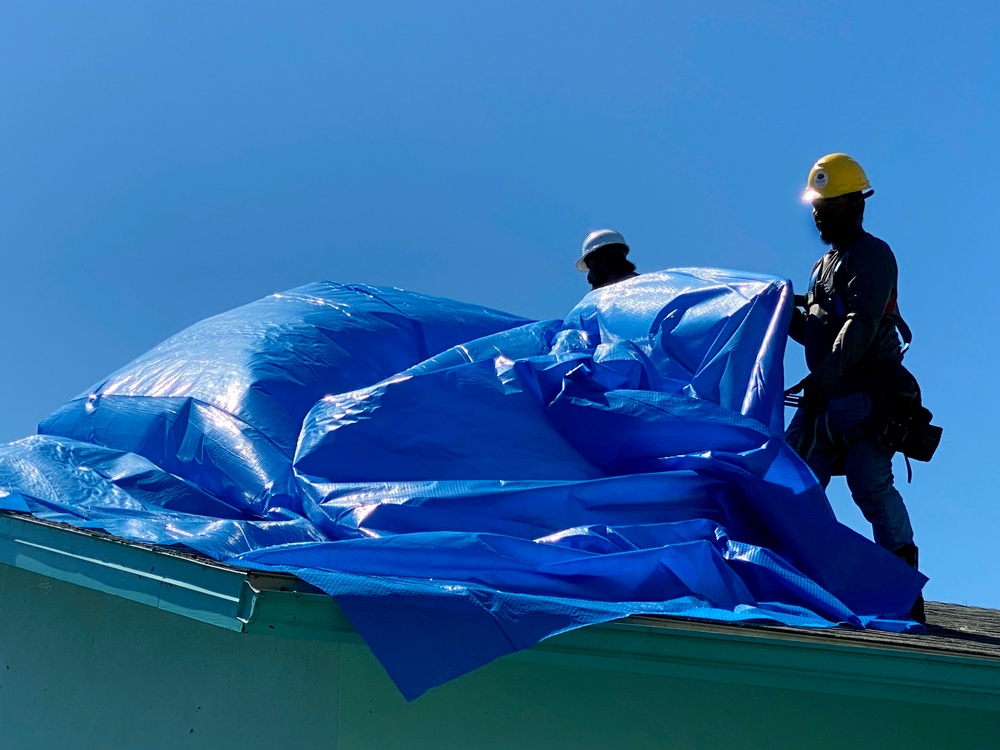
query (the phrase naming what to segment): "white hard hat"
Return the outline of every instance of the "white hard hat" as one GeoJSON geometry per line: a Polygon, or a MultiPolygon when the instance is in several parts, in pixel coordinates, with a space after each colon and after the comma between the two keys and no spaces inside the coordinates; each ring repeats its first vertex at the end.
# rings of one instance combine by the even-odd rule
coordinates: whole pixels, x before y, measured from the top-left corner
{"type": "Polygon", "coordinates": [[[582,247],[582,254],[576,263],[576,268],[580,271],[586,273],[588,270],[585,260],[590,254],[604,246],[613,245],[622,245],[625,249],[625,255],[628,255],[629,247],[623,236],[619,232],[609,229],[603,229],[592,232],[588,235],[584,241],[582,247]]]}

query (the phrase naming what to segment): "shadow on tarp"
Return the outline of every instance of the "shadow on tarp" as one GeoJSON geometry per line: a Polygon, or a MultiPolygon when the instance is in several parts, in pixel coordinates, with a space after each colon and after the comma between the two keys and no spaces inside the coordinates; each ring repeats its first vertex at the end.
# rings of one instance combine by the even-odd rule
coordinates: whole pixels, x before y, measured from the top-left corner
{"type": "Polygon", "coordinates": [[[904,618],[926,578],[836,521],[821,487],[781,438],[784,346],[791,301],[791,286],[778,278],[709,269],[681,269],[649,274],[588,294],[563,321],[532,322],[493,310],[393,289],[321,283],[278,294],[201,322],[163,343],[58,410],[39,426],[39,435],[0,447],[1,506],[147,543],[188,547],[227,564],[292,573],[333,595],[407,698],[559,632],[637,613],[812,627],[847,625],[899,630],[915,626],[904,618]]]}

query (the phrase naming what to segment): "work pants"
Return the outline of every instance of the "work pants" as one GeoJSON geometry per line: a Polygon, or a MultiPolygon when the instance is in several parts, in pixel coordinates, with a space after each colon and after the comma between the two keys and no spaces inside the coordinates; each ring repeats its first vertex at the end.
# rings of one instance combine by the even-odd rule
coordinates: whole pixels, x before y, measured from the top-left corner
{"type": "Polygon", "coordinates": [[[786,440],[808,464],[823,487],[827,487],[835,468],[841,466],[854,501],[872,525],[875,543],[894,553],[914,541],[909,517],[900,493],[895,489],[892,468],[892,452],[882,446],[874,436],[868,437],[857,427],[871,416],[874,406],[871,397],[866,392],[856,392],[831,400],[825,409],[818,414],[807,415],[802,409],[797,410],[786,432],[786,440]]]}

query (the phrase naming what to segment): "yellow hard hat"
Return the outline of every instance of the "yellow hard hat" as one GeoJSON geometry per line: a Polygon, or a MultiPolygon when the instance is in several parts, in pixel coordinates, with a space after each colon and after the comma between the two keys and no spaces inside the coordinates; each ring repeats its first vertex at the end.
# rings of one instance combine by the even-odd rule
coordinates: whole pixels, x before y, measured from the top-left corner
{"type": "MultiPolygon", "coordinates": [[[[811,202],[820,198],[832,198],[851,193],[869,190],[871,185],[862,167],[851,157],[842,153],[833,153],[825,156],[818,160],[809,172],[806,189],[802,196],[804,201],[811,202]]],[[[871,191],[863,197],[868,197],[875,191],[871,191]]]]}

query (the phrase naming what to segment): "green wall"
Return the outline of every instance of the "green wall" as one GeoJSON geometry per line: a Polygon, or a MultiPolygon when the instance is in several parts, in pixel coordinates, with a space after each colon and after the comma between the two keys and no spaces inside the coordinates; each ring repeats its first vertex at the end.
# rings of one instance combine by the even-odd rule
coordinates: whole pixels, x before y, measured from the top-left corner
{"type": "Polygon", "coordinates": [[[609,660],[597,667],[555,663],[529,654],[505,658],[407,704],[364,646],[235,633],[92,590],[0,565],[0,731],[4,750],[205,748],[213,750],[269,748],[630,748],[979,748],[1000,747],[999,712],[819,692],[744,685],[739,677],[714,681],[621,671],[609,660]]]}

